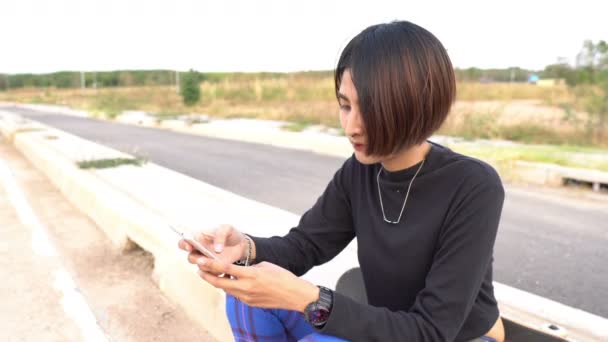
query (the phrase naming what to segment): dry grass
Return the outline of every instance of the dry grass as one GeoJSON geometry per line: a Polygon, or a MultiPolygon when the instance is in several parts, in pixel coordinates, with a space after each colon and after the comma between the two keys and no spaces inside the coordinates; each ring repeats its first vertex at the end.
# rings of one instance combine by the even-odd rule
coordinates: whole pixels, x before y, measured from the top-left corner
{"type": "Polygon", "coordinates": [[[518,160],[556,164],[562,166],[601,170],[599,171],[608,172],[608,155],[604,149],[575,147],[571,146],[531,145],[523,145],[519,144],[505,145],[498,147],[487,144],[481,144],[462,142],[452,143],[449,147],[458,152],[467,155],[474,156],[483,160],[490,161],[501,164],[507,167],[510,162],[518,160]]]}
{"type": "Polygon", "coordinates": [[[586,113],[575,111],[569,108],[549,106],[538,100],[514,100],[512,101],[460,101],[455,104],[449,116],[440,131],[444,134],[461,136],[467,138],[503,139],[534,143],[564,144],[575,145],[592,145],[596,143],[588,133],[588,118],[586,113]]]}
{"type": "Polygon", "coordinates": [[[502,101],[519,100],[542,100],[552,104],[570,98],[571,96],[566,86],[546,87],[537,86],[532,84],[516,83],[492,83],[488,84],[478,83],[460,83],[458,86],[458,99],[462,101],[481,101],[498,100],[502,101]]]}
{"type": "MultiPolygon", "coordinates": [[[[0,100],[20,102],[58,104],[86,110],[100,115],[113,116],[125,110],[142,110],[162,116],[168,116],[187,113],[204,113],[221,117],[243,117],[290,121],[305,125],[310,124],[321,124],[333,127],[339,127],[337,108],[333,87],[333,78],[288,74],[282,77],[241,79],[227,79],[217,82],[205,82],[201,83],[202,101],[194,107],[185,107],[174,87],[158,86],[88,89],[21,89],[8,92],[0,92],[0,100]]],[[[525,84],[494,84],[460,83],[458,87],[458,99],[449,118],[441,130],[442,134],[456,135],[471,138],[500,138],[531,142],[559,144],[593,144],[585,126],[587,115],[572,110],[573,95],[564,87],[548,88],[525,84]]]]}

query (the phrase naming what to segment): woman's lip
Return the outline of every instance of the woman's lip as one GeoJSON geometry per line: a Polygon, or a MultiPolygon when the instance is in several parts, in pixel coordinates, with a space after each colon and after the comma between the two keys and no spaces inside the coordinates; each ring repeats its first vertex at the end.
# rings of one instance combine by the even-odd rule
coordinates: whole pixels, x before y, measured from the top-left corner
{"type": "Polygon", "coordinates": [[[357,151],[364,151],[366,146],[365,144],[361,144],[353,143],[353,148],[357,151]]]}

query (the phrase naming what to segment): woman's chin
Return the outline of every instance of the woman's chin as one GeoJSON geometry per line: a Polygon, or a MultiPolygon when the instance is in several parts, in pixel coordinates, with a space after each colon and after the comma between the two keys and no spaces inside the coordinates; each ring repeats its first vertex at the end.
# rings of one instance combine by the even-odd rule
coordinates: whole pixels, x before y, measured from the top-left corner
{"type": "Polygon", "coordinates": [[[364,152],[355,150],[354,153],[357,160],[359,163],[367,165],[374,164],[379,162],[380,158],[368,155],[364,152]]]}

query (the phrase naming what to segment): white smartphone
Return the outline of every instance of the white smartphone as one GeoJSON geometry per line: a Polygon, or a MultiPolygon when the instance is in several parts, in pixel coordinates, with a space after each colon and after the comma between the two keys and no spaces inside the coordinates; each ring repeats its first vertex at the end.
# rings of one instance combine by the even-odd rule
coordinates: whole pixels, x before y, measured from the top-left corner
{"type": "Polygon", "coordinates": [[[170,225],[171,229],[189,243],[200,252],[204,255],[210,258],[212,258],[216,260],[220,260],[218,256],[213,252],[204,246],[204,245],[197,241],[191,233],[187,231],[183,232],[175,228],[174,226],[170,225]]]}

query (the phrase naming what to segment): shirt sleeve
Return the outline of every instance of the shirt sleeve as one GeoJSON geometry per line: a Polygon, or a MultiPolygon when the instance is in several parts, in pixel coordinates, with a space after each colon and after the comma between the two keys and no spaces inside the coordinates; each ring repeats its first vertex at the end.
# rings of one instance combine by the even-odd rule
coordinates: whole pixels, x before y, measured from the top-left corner
{"type": "Polygon", "coordinates": [[[288,234],[282,237],[277,236],[266,238],[250,236],[256,245],[256,262],[267,261],[287,269],[299,277],[315,266],[320,265],[330,260],[346,247],[355,236],[352,220],[351,207],[349,196],[349,187],[351,182],[352,160],[350,157],[336,173],[312,208],[307,211],[301,218],[297,227],[291,229],[288,234]]]}
{"type": "MultiPolygon", "coordinates": [[[[453,205],[447,214],[430,270],[425,280],[425,288],[418,293],[414,304],[409,311],[392,311],[388,309],[359,303],[336,292],[333,307],[328,322],[319,332],[354,341],[454,341],[472,308],[492,258],[493,248],[496,236],[504,199],[504,191],[499,179],[498,182],[486,182],[473,187],[453,205]]],[[[411,260],[402,262],[416,262],[411,260]]]]}

